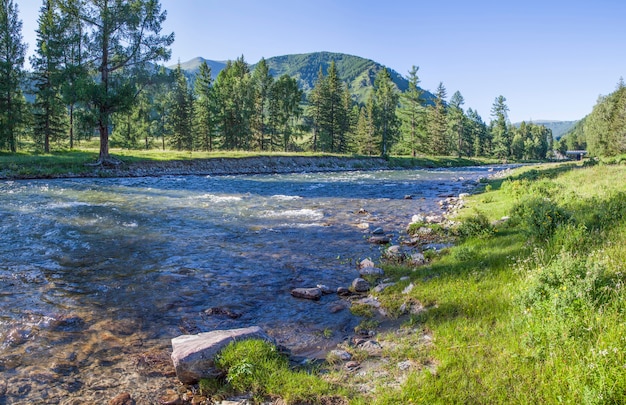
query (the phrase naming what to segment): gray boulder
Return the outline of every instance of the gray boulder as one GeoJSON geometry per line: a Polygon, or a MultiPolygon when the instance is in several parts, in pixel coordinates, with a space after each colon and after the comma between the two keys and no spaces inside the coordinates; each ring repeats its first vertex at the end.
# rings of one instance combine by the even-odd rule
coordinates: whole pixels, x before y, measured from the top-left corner
{"type": "Polygon", "coordinates": [[[322,288],[296,288],[291,291],[291,295],[297,298],[300,298],[312,300],[319,300],[322,295],[322,288]]]}
{"type": "Polygon", "coordinates": [[[356,278],[352,283],[352,287],[355,292],[365,292],[369,291],[370,287],[370,285],[367,281],[362,278],[356,278]]]}
{"type": "Polygon", "coordinates": [[[359,270],[359,274],[363,277],[368,276],[376,277],[380,277],[384,275],[384,271],[382,269],[375,267],[364,267],[359,270]]]}
{"type": "Polygon", "coordinates": [[[219,330],[193,335],[183,335],[172,339],[172,345],[173,351],[171,356],[178,379],[183,383],[188,384],[193,384],[203,378],[214,378],[219,376],[220,372],[215,366],[214,360],[217,354],[232,342],[250,339],[260,339],[275,344],[274,340],[270,337],[259,326],[252,326],[252,327],[228,330],[219,330]]]}

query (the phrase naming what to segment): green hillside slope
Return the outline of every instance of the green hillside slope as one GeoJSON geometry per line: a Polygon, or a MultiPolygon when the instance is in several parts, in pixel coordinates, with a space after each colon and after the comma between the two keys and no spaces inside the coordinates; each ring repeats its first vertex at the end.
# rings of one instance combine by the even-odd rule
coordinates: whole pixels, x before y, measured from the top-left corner
{"type": "MultiPolygon", "coordinates": [[[[384,66],[374,61],[356,56],[339,53],[323,52],[287,55],[273,57],[266,59],[271,74],[276,77],[286,74],[296,79],[300,87],[307,93],[314,87],[320,67],[326,72],[332,61],[334,61],[341,80],[348,85],[355,101],[364,104],[372,89],[376,75],[384,66]]],[[[193,80],[199,69],[200,64],[204,59],[211,67],[214,78],[227,65],[223,62],[213,61],[198,57],[186,62],[181,63],[181,67],[188,77],[193,80]]],[[[400,74],[393,69],[389,69],[392,79],[400,91],[408,89],[408,81],[400,74]]],[[[433,100],[433,95],[427,91],[423,97],[428,101],[433,100]]],[[[177,65],[172,65],[167,67],[173,69],[177,65]]],[[[254,69],[255,63],[250,67],[254,69]]]]}

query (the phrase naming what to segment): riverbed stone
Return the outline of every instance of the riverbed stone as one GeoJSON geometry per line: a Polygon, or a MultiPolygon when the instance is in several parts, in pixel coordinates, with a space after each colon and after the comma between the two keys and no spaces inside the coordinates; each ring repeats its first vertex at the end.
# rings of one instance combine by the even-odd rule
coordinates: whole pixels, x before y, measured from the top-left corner
{"type": "Polygon", "coordinates": [[[328,286],[323,284],[318,284],[317,287],[318,288],[320,289],[323,295],[326,295],[333,294],[335,291],[328,286]]]}
{"type": "Polygon", "coordinates": [[[342,361],[348,361],[352,359],[352,355],[348,352],[344,350],[336,349],[329,352],[330,355],[341,360],[342,361]]]}
{"type": "Polygon", "coordinates": [[[359,274],[363,277],[369,276],[372,277],[380,277],[384,275],[384,271],[382,269],[375,267],[364,267],[359,270],[359,274]]]}
{"type": "Polygon", "coordinates": [[[108,405],[135,405],[135,401],[134,401],[129,393],[125,392],[120,394],[119,394],[108,402],[108,405]]]}
{"type": "Polygon", "coordinates": [[[319,300],[322,295],[322,289],[317,287],[313,288],[296,288],[291,291],[291,295],[297,298],[307,299],[312,300],[319,300]]]}
{"type": "Polygon", "coordinates": [[[273,339],[267,335],[263,329],[257,326],[251,326],[251,327],[227,330],[216,330],[209,332],[201,333],[194,335],[183,335],[172,339],[172,347],[173,351],[171,355],[178,379],[185,384],[192,384],[198,381],[202,378],[213,378],[217,377],[222,373],[215,366],[214,360],[216,355],[231,342],[249,339],[259,339],[274,343],[273,339]]]}
{"type": "Polygon", "coordinates": [[[375,267],[375,263],[371,260],[368,257],[360,262],[358,267],[361,269],[363,268],[370,267],[375,267]]]}
{"type": "Polygon", "coordinates": [[[420,266],[426,263],[426,259],[424,255],[421,253],[412,253],[410,256],[410,263],[414,266],[420,266]]]}
{"type": "Polygon", "coordinates": [[[380,227],[376,228],[372,231],[373,236],[374,235],[384,235],[384,229],[380,227]]]}
{"type": "Polygon", "coordinates": [[[376,244],[386,244],[390,243],[391,239],[387,236],[380,236],[376,235],[378,236],[372,236],[368,239],[369,243],[376,244]]]}
{"type": "Polygon", "coordinates": [[[361,278],[355,278],[352,283],[352,287],[355,292],[365,292],[369,291],[370,287],[370,284],[365,279],[361,278]]]}

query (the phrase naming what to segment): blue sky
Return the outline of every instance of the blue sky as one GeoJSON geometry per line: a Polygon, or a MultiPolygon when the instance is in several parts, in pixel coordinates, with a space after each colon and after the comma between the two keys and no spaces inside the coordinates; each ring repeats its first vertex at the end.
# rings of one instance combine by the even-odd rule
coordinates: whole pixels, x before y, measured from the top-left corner
{"type": "MultiPolygon", "coordinates": [[[[176,34],[170,64],[200,56],[215,60],[234,59],[242,55],[252,64],[264,57],[320,51],[340,52],[372,59],[406,75],[413,64],[418,66],[422,87],[433,91],[441,81],[448,90],[448,97],[458,90],[465,98],[465,108],[474,108],[488,123],[493,102],[498,95],[506,96],[511,121],[550,119],[559,120],[577,120],[589,113],[600,95],[612,92],[621,76],[626,76],[626,53],[624,49],[626,38],[626,2],[622,0],[567,1],[537,0],[518,1],[458,0],[441,1],[301,0],[161,0],[162,7],[169,13],[163,30],[176,34]]],[[[34,48],[37,15],[41,0],[17,0],[24,26],[24,39],[34,48]]]]}

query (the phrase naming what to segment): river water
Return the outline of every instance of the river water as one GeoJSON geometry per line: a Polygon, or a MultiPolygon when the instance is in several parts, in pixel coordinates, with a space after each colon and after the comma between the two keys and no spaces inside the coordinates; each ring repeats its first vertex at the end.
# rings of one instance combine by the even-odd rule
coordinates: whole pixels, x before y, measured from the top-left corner
{"type": "Polygon", "coordinates": [[[348,336],[358,322],[341,299],[331,294],[316,302],[297,299],[290,296],[290,289],[324,284],[330,287],[348,286],[358,274],[355,263],[364,258],[379,259],[380,247],[366,243],[372,229],[380,227],[398,237],[415,213],[437,212],[440,195],[466,192],[493,167],[441,170],[382,171],[216,177],[192,176],[142,178],[5,181],[0,186],[0,404],[34,403],[67,404],[105,403],[120,392],[130,392],[138,404],[151,404],[162,390],[176,386],[169,359],[170,339],[182,334],[258,325],[294,352],[311,355],[348,336]],[[219,307],[210,315],[205,310],[219,307]]]}

